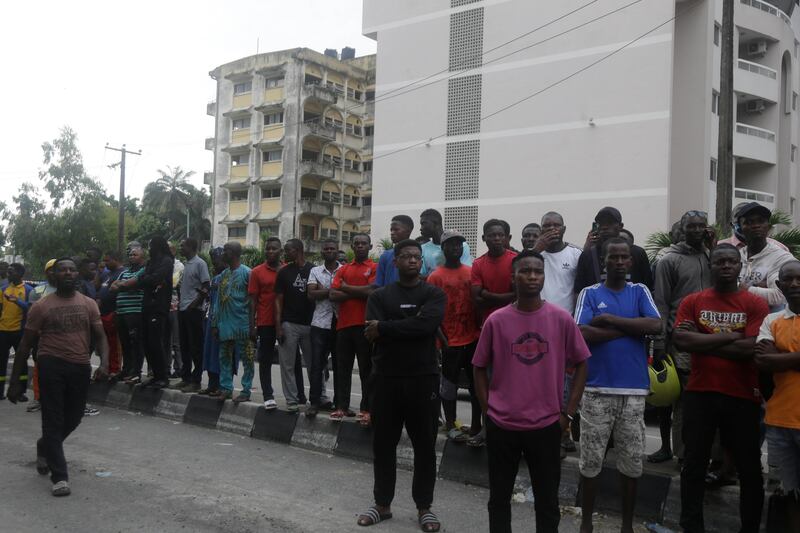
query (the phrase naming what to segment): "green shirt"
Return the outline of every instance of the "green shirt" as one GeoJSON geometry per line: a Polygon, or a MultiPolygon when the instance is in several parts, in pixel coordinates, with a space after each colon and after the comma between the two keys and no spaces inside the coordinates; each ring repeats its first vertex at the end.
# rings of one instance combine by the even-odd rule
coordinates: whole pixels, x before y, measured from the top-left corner
{"type": "MultiPolygon", "coordinates": [[[[120,291],[117,296],[116,305],[116,311],[118,315],[127,314],[142,313],[143,290],[128,290],[126,291],[120,291]]],[[[119,276],[119,281],[124,281],[138,276],[138,274],[144,270],[144,266],[137,267],[129,267],[119,276]]]]}

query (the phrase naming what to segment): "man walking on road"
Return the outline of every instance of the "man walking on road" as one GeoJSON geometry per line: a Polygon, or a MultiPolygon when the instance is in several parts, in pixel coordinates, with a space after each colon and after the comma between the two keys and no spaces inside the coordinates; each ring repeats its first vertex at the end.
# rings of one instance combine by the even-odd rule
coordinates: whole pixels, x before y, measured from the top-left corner
{"type": "Polygon", "coordinates": [[[659,334],[662,327],[660,317],[646,285],[626,282],[632,263],[631,245],[624,238],[616,237],[605,241],[601,251],[605,261],[606,278],[603,283],[590,286],[582,290],[577,301],[575,319],[593,355],[588,363],[588,376],[581,404],[580,437],[581,447],[579,465],[582,489],[582,514],[581,533],[590,533],[592,529],[592,518],[597,487],[597,477],[601,471],[609,440],[613,437],[617,454],[617,469],[620,473],[622,502],[622,533],[632,533],[637,480],[643,472],[642,455],[645,450],[645,423],[644,418],[645,400],[650,391],[645,336],[659,334]]]}
{"type": "Polygon", "coordinates": [[[242,362],[243,372],[241,381],[242,391],[233,401],[237,403],[249,401],[254,373],[254,363],[256,332],[254,319],[251,313],[250,297],[247,292],[251,271],[246,265],[241,264],[242,245],[235,241],[224,244],[222,256],[227,268],[222,272],[212,322],[213,333],[220,342],[219,354],[220,364],[220,389],[214,396],[223,402],[233,396],[233,372],[237,353],[242,362]]]}
{"type": "Polygon", "coordinates": [[[421,246],[414,240],[405,240],[395,245],[395,260],[399,274],[399,281],[376,291],[369,296],[364,334],[375,346],[373,414],[374,493],[375,505],[359,516],[358,525],[369,526],[391,517],[391,503],[394,496],[396,476],[396,449],[404,426],[414,449],[414,476],[412,493],[418,512],[418,521],[423,532],[439,531],[441,525],[438,518],[431,511],[436,474],[436,455],[435,451],[439,406],[438,356],[436,346],[436,332],[444,317],[446,297],[442,290],[424,282],[419,278],[422,256],[421,246]]]}
{"type": "Polygon", "coordinates": [[[586,378],[586,359],[591,355],[579,329],[569,313],[555,305],[542,300],[541,292],[546,280],[544,258],[534,250],[525,250],[513,259],[513,273],[516,298],[515,302],[494,312],[484,324],[474,359],[476,391],[486,418],[490,484],[489,517],[491,533],[511,532],[511,498],[520,460],[524,456],[529,469],[536,506],[536,532],[557,532],[560,519],[558,492],[560,477],[560,451],[561,435],[569,425],[577,410],[586,378]],[[563,375],[568,366],[575,366],[573,386],[568,401],[563,403],[564,385],[563,375]],[[489,366],[492,370],[491,381],[488,372],[489,366]]]}
{"type": "Polygon", "coordinates": [[[691,371],[684,395],[683,439],[685,447],[684,463],[681,473],[681,525],[687,533],[704,532],[703,506],[705,487],[704,481],[715,433],[719,430],[721,439],[733,456],[740,480],[740,513],[742,533],[758,533],[760,525],[764,494],[761,466],[760,433],[759,425],[761,398],[757,371],[753,358],[756,337],[762,322],[769,312],[765,299],[740,288],[738,280],[742,267],[740,253],[732,244],[722,244],[711,252],[711,274],[713,287],[685,297],[679,307],[672,341],[678,349],[691,353],[691,371]]]}
{"type": "Polygon", "coordinates": [[[187,238],[181,242],[181,252],[185,259],[179,290],[178,328],[180,337],[182,364],[182,381],[175,387],[185,392],[198,392],[201,388],[203,353],[203,311],[202,306],[208,294],[210,283],[210,278],[207,265],[197,254],[198,242],[192,238],[187,238]]]}
{"type": "MultiPolygon", "coordinates": [[[[94,346],[102,359],[96,377],[101,378],[108,374],[108,349],[99,310],[95,301],[76,292],[78,277],[77,267],[71,258],[62,258],[55,265],[57,292],[31,308],[11,376],[18,378],[27,366],[27,360],[32,348],[38,344],[39,381],[41,390],[42,438],[37,441],[36,470],[43,475],[50,473],[53,496],[65,496],[70,494],[67,466],[62,443],[79,424],[84,414],[90,379],[90,345],[94,346]]],[[[14,378],[8,392],[9,401],[16,403],[24,393],[20,383],[14,378]]]]}

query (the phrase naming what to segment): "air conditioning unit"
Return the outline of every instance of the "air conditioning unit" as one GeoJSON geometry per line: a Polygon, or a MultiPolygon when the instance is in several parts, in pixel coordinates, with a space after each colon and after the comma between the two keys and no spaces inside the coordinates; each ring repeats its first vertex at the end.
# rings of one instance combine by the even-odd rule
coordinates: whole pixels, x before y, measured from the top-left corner
{"type": "Polygon", "coordinates": [[[763,113],[765,109],[765,102],[760,99],[749,101],[746,104],[745,111],[750,114],[763,113]]]}
{"type": "Polygon", "coordinates": [[[768,46],[767,42],[763,40],[757,41],[747,44],[747,53],[749,57],[762,57],[766,54],[768,46]]]}

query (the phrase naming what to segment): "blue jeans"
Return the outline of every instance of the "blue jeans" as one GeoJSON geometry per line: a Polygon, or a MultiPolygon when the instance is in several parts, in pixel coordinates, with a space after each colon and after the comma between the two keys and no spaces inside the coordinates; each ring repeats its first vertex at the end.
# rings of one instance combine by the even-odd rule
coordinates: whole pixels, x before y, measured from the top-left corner
{"type": "Polygon", "coordinates": [[[797,494],[800,490],[800,430],[790,428],[771,426],[767,426],[767,439],[770,464],[775,466],[777,473],[785,492],[797,494]]]}

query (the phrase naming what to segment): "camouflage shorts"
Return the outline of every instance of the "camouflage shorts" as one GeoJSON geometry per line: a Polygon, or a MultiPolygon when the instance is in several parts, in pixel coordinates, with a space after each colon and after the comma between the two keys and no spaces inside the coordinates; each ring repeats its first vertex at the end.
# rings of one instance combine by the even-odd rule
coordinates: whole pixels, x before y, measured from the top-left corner
{"type": "Polygon", "coordinates": [[[579,468],[582,475],[588,478],[596,477],[601,471],[609,439],[613,435],[614,447],[617,457],[617,470],[628,477],[637,478],[642,475],[642,455],[645,450],[645,424],[644,420],[645,396],[619,395],[607,394],[585,391],[582,397],[580,427],[580,455],[579,468]]]}

